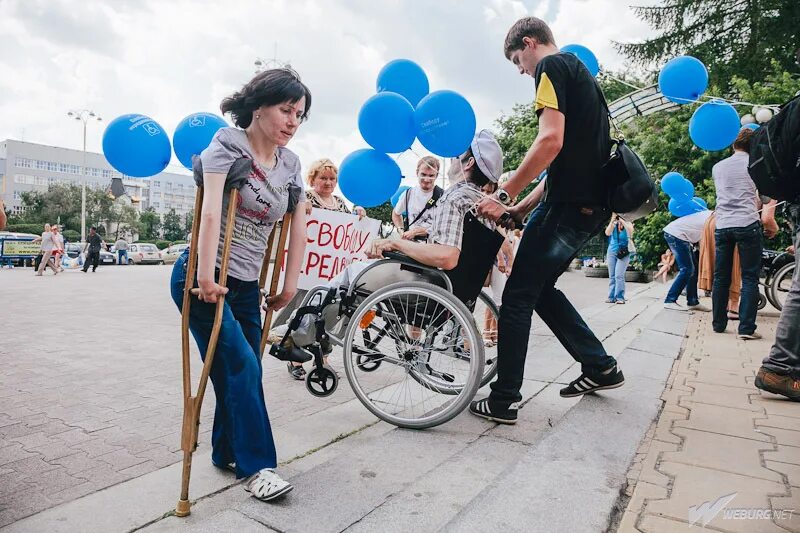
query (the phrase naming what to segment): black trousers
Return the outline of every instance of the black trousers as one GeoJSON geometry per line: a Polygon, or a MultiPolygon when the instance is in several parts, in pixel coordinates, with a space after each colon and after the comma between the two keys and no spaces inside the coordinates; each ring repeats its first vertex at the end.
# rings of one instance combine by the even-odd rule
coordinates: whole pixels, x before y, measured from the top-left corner
{"type": "Polygon", "coordinates": [[[89,250],[87,254],[83,269],[84,272],[88,271],[90,264],[92,265],[92,271],[96,270],[99,264],[100,260],[100,250],[95,251],[89,250]]]}

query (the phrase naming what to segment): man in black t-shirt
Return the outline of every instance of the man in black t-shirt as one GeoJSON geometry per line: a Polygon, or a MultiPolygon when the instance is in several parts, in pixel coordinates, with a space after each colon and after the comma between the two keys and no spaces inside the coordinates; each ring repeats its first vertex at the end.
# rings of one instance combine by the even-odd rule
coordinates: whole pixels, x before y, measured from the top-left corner
{"type": "Polygon", "coordinates": [[[87,242],[84,250],[86,259],[84,263],[83,272],[87,272],[91,263],[93,265],[92,272],[95,272],[100,261],[100,255],[101,247],[105,245],[104,241],[102,239],[97,233],[95,227],[91,227],[89,236],[87,238],[87,242]]]}
{"type": "Polygon", "coordinates": [[[477,208],[480,214],[497,221],[507,211],[518,224],[536,206],[526,227],[503,295],[499,321],[498,375],[489,397],[472,403],[469,408],[473,414],[503,423],[515,423],[531,325],[534,309],[575,360],[581,363],[582,374],[561,391],[562,397],[572,397],[599,390],[620,387],[625,379],[616,363],[562,292],[554,287],[556,280],[589,239],[599,232],[609,217],[600,169],[609,156],[611,148],[608,119],[601,92],[591,74],[576,56],[559,51],[549,27],[540,19],[528,16],[514,24],[505,39],[505,56],[524,74],[532,76],[536,84],[535,110],[539,118],[537,137],[512,178],[492,196],[483,199],[477,208]],[[511,200],[547,168],[547,178],[516,206],[511,207],[511,200]]]}

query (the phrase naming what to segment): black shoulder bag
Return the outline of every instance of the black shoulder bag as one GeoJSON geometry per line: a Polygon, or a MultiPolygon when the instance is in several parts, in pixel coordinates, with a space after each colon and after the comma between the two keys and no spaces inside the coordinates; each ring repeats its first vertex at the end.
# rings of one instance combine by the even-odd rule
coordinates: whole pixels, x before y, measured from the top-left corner
{"type": "Polygon", "coordinates": [[[647,169],[639,157],[625,142],[624,136],[611,114],[604,96],[598,84],[594,82],[599,96],[605,107],[610,123],[613,127],[615,136],[611,139],[612,143],[612,150],[608,160],[601,169],[601,173],[607,185],[607,206],[625,220],[631,222],[648,215],[657,209],[658,202],[658,190],[647,169]]]}

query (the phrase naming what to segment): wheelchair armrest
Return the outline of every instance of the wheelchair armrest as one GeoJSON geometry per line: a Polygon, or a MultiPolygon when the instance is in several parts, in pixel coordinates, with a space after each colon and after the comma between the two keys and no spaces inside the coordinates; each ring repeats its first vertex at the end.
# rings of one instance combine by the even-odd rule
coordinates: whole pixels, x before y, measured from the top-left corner
{"type": "Polygon", "coordinates": [[[395,260],[406,266],[433,270],[437,270],[436,268],[422,263],[416,260],[401,252],[395,251],[384,251],[383,256],[387,259],[395,260]]]}

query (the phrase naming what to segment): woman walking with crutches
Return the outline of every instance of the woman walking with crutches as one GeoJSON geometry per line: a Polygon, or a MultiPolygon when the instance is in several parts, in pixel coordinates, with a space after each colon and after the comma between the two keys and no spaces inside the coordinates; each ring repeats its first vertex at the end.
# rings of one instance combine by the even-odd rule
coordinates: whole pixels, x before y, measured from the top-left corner
{"type": "MultiPolygon", "coordinates": [[[[194,242],[175,264],[171,282],[172,297],[178,307],[183,308],[185,283],[194,270],[190,262],[190,250],[198,249],[197,272],[188,319],[189,328],[204,359],[213,353],[210,376],[217,397],[212,437],[212,461],[217,467],[234,470],[238,478],[248,478],[244,488],[260,500],[271,500],[288,492],[293,488],[273,471],[277,464],[275,447],[262,389],[260,292],[258,281],[270,233],[287,212],[291,212],[291,238],[282,293],[266,297],[270,309],[283,308],[294,297],[306,240],[305,206],[299,158],[285,147],[307,116],[311,103],[311,94],[296,73],[289,69],[273,69],[259,73],[238,92],[222,101],[221,111],[230,113],[237,128],[224,128],[218,131],[208,148],[195,161],[195,180],[201,185],[202,211],[195,217],[194,242]],[[217,300],[224,297],[218,336],[212,332],[217,300]]],[[[184,419],[184,485],[178,510],[181,515],[189,514],[188,479],[197,430],[185,421],[200,407],[189,406],[184,419]]],[[[185,378],[184,393],[188,397],[188,386],[185,378]]]]}

